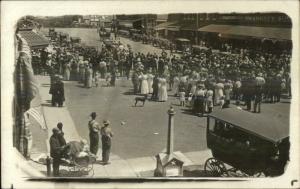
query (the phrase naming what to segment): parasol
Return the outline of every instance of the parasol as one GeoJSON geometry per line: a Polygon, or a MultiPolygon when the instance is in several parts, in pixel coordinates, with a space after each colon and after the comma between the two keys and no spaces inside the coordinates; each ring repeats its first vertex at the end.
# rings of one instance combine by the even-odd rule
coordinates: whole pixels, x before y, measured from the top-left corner
{"type": "Polygon", "coordinates": [[[255,81],[257,86],[261,86],[265,84],[265,79],[263,77],[259,77],[259,76],[255,78],[255,81]]]}
{"type": "Polygon", "coordinates": [[[215,86],[216,89],[223,89],[224,88],[224,84],[222,83],[217,83],[215,86]]]}

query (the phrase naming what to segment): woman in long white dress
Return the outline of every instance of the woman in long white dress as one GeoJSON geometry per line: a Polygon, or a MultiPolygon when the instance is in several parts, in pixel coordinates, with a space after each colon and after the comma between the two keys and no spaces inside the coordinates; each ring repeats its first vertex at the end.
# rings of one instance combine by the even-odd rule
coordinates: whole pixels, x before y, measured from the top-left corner
{"type": "Polygon", "coordinates": [[[147,76],[148,87],[149,91],[148,90],[149,94],[152,94],[153,92],[153,87],[152,89],[154,75],[152,74],[151,73],[150,71],[147,76]]]}
{"type": "Polygon", "coordinates": [[[66,63],[64,67],[64,80],[69,81],[70,79],[70,72],[71,68],[70,63],[66,63]]]}
{"type": "Polygon", "coordinates": [[[159,102],[160,100],[161,93],[162,89],[161,91],[161,86],[162,78],[160,77],[158,77],[158,83],[157,88],[158,86],[158,93],[157,91],[158,96],[157,98],[159,102]]]}
{"type": "Polygon", "coordinates": [[[160,81],[161,85],[160,86],[159,101],[165,102],[165,100],[166,102],[168,98],[167,89],[167,82],[165,78],[161,78],[160,81]]]}
{"type": "Polygon", "coordinates": [[[192,86],[190,92],[193,96],[196,92],[197,86],[197,82],[196,78],[192,78],[190,81],[190,82],[192,86]]]}
{"type": "Polygon", "coordinates": [[[86,75],[87,73],[87,77],[85,78],[87,78],[86,85],[87,88],[91,88],[92,86],[92,79],[93,81],[92,75],[92,71],[91,67],[88,67],[87,71],[86,75]]]}
{"type": "Polygon", "coordinates": [[[220,98],[224,96],[223,90],[224,86],[224,84],[222,83],[217,83],[215,86],[215,103],[217,106],[220,102],[220,98]]]}
{"type": "Polygon", "coordinates": [[[178,76],[176,75],[173,79],[174,82],[173,87],[173,88],[175,92],[175,95],[176,97],[179,93],[179,86],[180,80],[178,76]]]}
{"type": "Polygon", "coordinates": [[[141,74],[141,94],[148,94],[149,92],[148,81],[147,80],[148,78],[146,74],[141,74]]]}

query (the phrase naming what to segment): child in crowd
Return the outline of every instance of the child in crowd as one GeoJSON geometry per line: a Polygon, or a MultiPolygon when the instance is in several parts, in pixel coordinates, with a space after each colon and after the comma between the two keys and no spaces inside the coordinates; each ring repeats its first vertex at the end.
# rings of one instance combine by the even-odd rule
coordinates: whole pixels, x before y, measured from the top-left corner
{"type": "Polygon", "coordinates": [[[221,109],[224,108],[225,100],[225,96],[224,95],[220,97],[219,104],[221,109]]]}
{"type": "Polygon", "coordinates": [[[116,74],[116,79],[119,79],[120,75],[120,73],[117,69],[116,74]]]}
{"type": "Polygon", "coordinates": [[[211,113],[213,109],[213,91],[210,89],[209,89],[206,94],[206,103],[208,111],[208,113],[211,113]]]}
{"type": "Polygon", "coordinates": [[[106,86],[110,86],[111,79],[111,75],[112,74],[108,73],[106,75],[106,86]]]}
{"type": "Polygon", "coordinates": [[[187,99],[188,106],[192,107],[193,106],[192,102],[192,98],[193,94],[191,93],[189,93],[189,95],[187,99]]]}
{"type": "Polygon", "coordinates": [[[181,91],[183,92],[179,92],[179,94],[180,106],[185,106],[185,99],[186,101],[185,96],[185,92],[181,91]]]}
{"type": "Polygon", "coordinates": [[[100,75],[97,71],[94,78],[94,83],[97,88],[99,85],[100,79],[100,75]]]}

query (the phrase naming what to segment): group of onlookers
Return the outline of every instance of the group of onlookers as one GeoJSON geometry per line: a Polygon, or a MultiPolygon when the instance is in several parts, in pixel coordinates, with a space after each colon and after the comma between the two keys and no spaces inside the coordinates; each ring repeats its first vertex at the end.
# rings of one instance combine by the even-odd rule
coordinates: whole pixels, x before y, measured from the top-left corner
{"type": "Polygon", "coordinates": [[[234,54],[230,52],[219,52],[209,48],[203,49],[196,53],[191,52],[186,52],[181,55],[176,55],[172,53],[168,53],[164,50],[159,54],[149,52],[146,54],[139,52],[134,53],[129,45],[125,46],[119,42],[111,46],[103,45],[100,51],[93,48],[82,47],[78,48],[70,48],[55,46],[53,52],[41,51],[38,62],[45,66],[49,73],[57,73],[63,75],[64,80],[76,80],[82,83],[88,88],[99,85],[100,78],[107,80],[107,85],[114,86],[115,82],[118,77],[125,77],[132,80],[134,93],[151,94],[153,100],[163,101],[167,101],[168,97],[168,90],[172,90],[181,100],[185,99],[193,108],[195,112],[211,112],[214,105],[220,104],[223,107],[227,107],[233,99],[239,104],[243,100],[249,111],[251,108],[251,102],[254,101],[254,105],[259,113],[260,102],[263,100],[270,102],[278,102],[283,91],[287,93],[290,98],[291,94],[290,61],[291,57],[290,52],[273,53],[257,52],[246,48],[240,49],[239,54],[234,54]]]}

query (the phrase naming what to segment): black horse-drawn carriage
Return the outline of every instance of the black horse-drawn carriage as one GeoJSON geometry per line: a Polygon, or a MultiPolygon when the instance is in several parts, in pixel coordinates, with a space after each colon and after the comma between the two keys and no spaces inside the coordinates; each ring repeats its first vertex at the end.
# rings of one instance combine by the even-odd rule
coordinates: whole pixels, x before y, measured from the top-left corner
{"type": "Polygon", "coordinates": [[[213,157],[208,159],[205,163],[205,171],[210,175],[217,177],[221,176],[223,177],[276,176],[283,174],[285,166],[289,158],[289,149],[290,145],[289,140],[289,110],[287,109],[284,111],[274,109],[271,113],[263,113],[257,114],[235,108],[230,108],[217,111],[214,112],[207,117],[207,145],[211,150],[213,157]]]}

